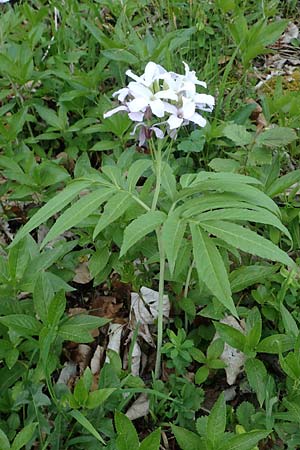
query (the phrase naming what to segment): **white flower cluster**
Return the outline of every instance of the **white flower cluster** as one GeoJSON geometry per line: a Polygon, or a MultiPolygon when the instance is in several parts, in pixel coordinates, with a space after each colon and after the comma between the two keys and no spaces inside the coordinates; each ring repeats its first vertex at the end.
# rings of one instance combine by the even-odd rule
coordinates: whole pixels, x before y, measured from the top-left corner
{"type": "Polygon", "coordinates": [[[206,124],[206,119],[196,110],[212,112],[215,102],[213,96],[196,92],[196,85],[206,88],[206,83],[198,80],[195,71],[190,71],[189,67],[185,62],[185,75],[178,74],[173,72],[168,72],[161,66],[151,61],[146,65],[145,72],[140,76],[135,75],[131,70],[126,70],[126,75],[134,80],[129,83],[127,87],[121,89],[114,93],[112,97],[117,97],[121,105],[111,110],[104,114],[104,118],[109,117],[121,111],[126,111],[129,117],[132,121],[137,122],[134,131],[140,126],[140,146],[144,143],[148,134],[155,133],[156,137],[160,138],[164,138],[164,133],[160,127],[165,125],[166,130],[171,137],[175,137],[178,129],[182,126],[192,122],[203,128],[206,124]],[[154,117],[162,120],[152,124],[154,117]]]}

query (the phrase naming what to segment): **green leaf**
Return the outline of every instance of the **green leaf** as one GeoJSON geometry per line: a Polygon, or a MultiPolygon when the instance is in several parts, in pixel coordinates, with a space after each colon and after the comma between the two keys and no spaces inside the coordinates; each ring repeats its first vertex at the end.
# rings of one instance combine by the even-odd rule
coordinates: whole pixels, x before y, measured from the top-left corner
{"type": "Polygon", "coordinates": [[[138,181],[146,170],[148,170],[152,165],[152,161],[149,159],[142,159],[134,162],[130,167],[128,171],[127,178],[128,188],[129,192],[132,192],[135,188],[138,181]]]}
{"type": "Polygon", "coordinates": [[[6,435],[3,431],[4,430],[0,429],[0,446],[1,450],[9,450],[11,448],[10,445],[9,441],[6,435]]]}
{"type": "Polygon", "coordinates": [[[256,210],[252,210],[241,208],[228,208],[226,209],[220,209],[212,211],[205,212],[201,214],[197,217],[199,221],[222,220],[230,220],[247,221],[254,222],[271,225],[279,229],[292,241],[292,238],[288,230],[276,216],[267,210],[262,208],[257,208],[256,210]]]}
{"type": "Polygon", "coordinates": [[[245,252],[288,265],[293,267],[295,264],[291,258],[283,251],[274,244],[256,233],[239,225],[222,221],[213,221],[210,223],[203,223],[201,224],[208,232],[213,234],[233,246],[245,252]]]}
{"type": "Polygon", "coordinates": [[[180,219],[177,212],[170,212],[167,218],[163,225],[162,230],[162,238],[163,244],[169,264],[170,273],[173,274],[179,250],[181,246],[187,224],[186,221],[180,219]]]}
{"type": "Polygon", "coordinates": [[[56,129],[63,130],[64,126],[64,122],[57,115],[53,110],[39,105],[34,105],[35,108],[42,119],[49,125],[55,128],[56,129]]]}
{"type": "Polygon", "coordinates": [[[231,292],[228,277],[224,263],[220,254],[213,242],[213,240],[198,226],[194,224],[190,224],[192,235],[194,257],[199,278],[217,298],[233,315],[238,316],[231,296],[231,292]]]}
{"type": "Polygon", "coordinates": [[[87,401],[85,406],[89,409],[94,409],[103,404],[116,389],[114,388],[105,388],[103,389],[97,390],[90,393],[89,394],[87,401]]]}
{"type": "Polygon", "coordinates": [[[127,416],[120,412],[116,411],[115,414],[114,419],[116,430],[118,435],[117,440],[117,446],[118,450],[139,450],[139,441],[137,433],[134,426],[127,416]]]}
{"type": "Polygon", "coordinates": [[[130,194],[124,191],[120,191],[111,198],[106,204],[103,212],[101,216],[99,221],[96,226],[93,235],[93,239],[95,239],[97,235],[109,225],[123,215],[128,208],[132,205],[133,201],[130,194]]]}
{"type": "Polygon", "coordinates": [[[168,197],[169,197],[173,202],[177,193],[176,186],[176,179],[172,169],[168,163],[164,162],[161,169],[162,170],[161,177],[161,184],[168,197]]]}
{"type": "Polygon", "coordinates": [[[75,226],[99,208],[99,206],[111,197],[114,191],[113,189],[101,188],[83,196],[82,198],[75,203],[62,214],[48,233],[41,245],[43,247],[47,243],[55,238],[70,228],[75,226]]]}
{"type": "Polygon", "coordinates": [[[226,404],[225,400],[224,393],[222,393],[217,400],[214,405],[212,409],[208,418],[207,425],[207,432],[206,439],[212,444],[212,448],[215,449],[224,435],[226,424],[226,404]]]}
{"type": "Polygon", "coordinates": [[[252,133],[248,132],[245,126],[241,125],[233,124],[228,124],[223,130],[223,135],[231,140],[238,146],[244,146],[249,144],[253,141],[254,137],[252,133]]]}
{"type": "Polygon", "coordinates": [[[124,62],[131,65],[139,64],[139,59],[134,55],[130,52],[122,48],[112,48],[108,50],[102,50],[101,54],[110,60],[121,62],[124,62]]]}
{"type": "Polygon", "coordinates": [[[79,181],[75,180],[75,181],[71,183],[61,192],[46,203],[26,224],[16,235],[15,239],[11,245],[15,245],[25,236],[31,231],[42,223],[44,223],[52,216],[61,210],[69,203],[73,200],[79,192],[88,187],[91,183],[91,181],[79,181]]]}
{"type": "Polygon", "coordinates": [[[267,188],[266,193],[268,195],[271,197],[274,197],[278,195],[278,194],[285,193],[286,189],[295,184],[300,182],[300,169],[299,169],[288,173],[284,175],[276,180],[267,188]]]}
{"type": "Polygon", "coordinates": [[[262,361],[255,359],[251,358],[251,359],[246,360],[245,366],[245,370],[247,375],[248,381],[252,389],[255,391],[260,407],[262,407],[266,397],[266,392],[267,372],[265,367],[262,361]]]}
{"type": "Polygon", "coordinates": [[[138,241],[161,225],[164,220],[166,216],[163,212],[157,211],[149,211],[147,212],[131,222],[126,228],[124,232],[124,237],[122,245],[120,252],[120,256],[122,256],[138,241]]]}
{"type": "Polygon", "coordinates": [[[63,315],[65,311],[66,304],[66,300],[64,291],[59,291],[52,299],[49,306],[48,310],[48,314],[47,321],[50,325],[55,326],[58,324],[63,315]]]}
{"type": "Polygon", "coordinates": [[[11,447],[11,450],[19,450],[27,444],[32,438],[36,428],[37,424],[38,423],[31,423],[23,428],[16,436],[11,447]]]}
{"type": "Polygon", "coordinates": [[[76,410],[73,410],[69,412],[70,417],[71,416],[81,425],[93,436],[100,442],[104,445],[106,445],[105,441],[104,441],[100,435],[89,421],[81,412],[76,410]]]}
{"type": "Polygon", "coordinates": [[[88,330],[93,330],[106,324],[111,320],[104,318],[100,318],[95,316],[80,314],[70,318],[60,326],[58,333],[64,340],[68,340],[81,343],[88,342],[92,342],[93,339],[88,330]]]}
{"type": "Polygon", "coordinates": [[[201,438],[196,434],[191,431],[188,430],[178,426],[171,424],[172,431],[175,436],[177,442],[182,450],[199,450],[203,448],[203,442],[201,438]]]}
{"type": "Polygon", "coordinates": [[[85,406],[86,400],[87,402],[88,396],[89,394],[84,382],[83,378],[80,378],[77,382],[75,386],[73,396],[77,404],[81,406],[85,406]]]}
{"type": "Polygon", "coordinates": [[[295,337],[282,334],[275,334],[265,338],[258,344],[257,349],[258,352],[274,354],[284,353],[284,352],[292,350],[294,347],[295,341],[295,337]]]}
{"type": "Polygon", "coordinates": [[[239,292],[254,284],[261,282],[267,279],[277,271],[277,267],[273,265],[272,266],[254,265],[252,266],[247,266],[241,267],[231,272],[229,276],[231,287],[233,293],[239,292]]]}
{"type": "Polygon", "coordinates": [[[197,384],[201,384],[204,382],[205,382],[209,375],[209,368],[205,365],[204,365],[198,369],[195,375],[195,383],[197,384]]]}
{"type": "Polygon", "coordinates": [[[283,304],[281,302],[280,307],[280,311],[286,334],[292,336],[297,337],[299,333],[299,330],[297,324],[295,320],[291,314],[283,304]]]}
{"type": "Polygon", "coordinates": [[[227,440],[222,442],[222,443],[218,448],[218,450],[253,450],[253,447],[261,440],[267,437],[270,432],[266,431],[257,431],[255,430],[248,433],[244,433],[233,437],[227,440]]]}
{"type": "Polygon", "coordinates": [[[214,327],[215,325],[216,330],[222,339],[231,346],[241,351],[243,351],[246,340],[246,338],[244,334],[240,331],[235,328],[223,323],[214,322],[214,327]]]}
{"type": "Polygon", "coordinates": [[[158,428],[147,436],[141,443],[139,449],[140,450],[159,450],[160,446],[161,436],[161,430],[162,429],[158,428]]]}
{"type": "Polygon", "coordinates": [[[291,128],[283,127],[275,127],[264,131],[257,136],[256,142],[261,145],[264,145],[272,147],[279,147],[287,145],[297,139],[297,135],[295,131],[291,128]]]}
{"type": "Polygon", "coordinates": [[[54,291],[53,290],[52,285],[45,271],[39,273],[36,283],[34,287],[33,298],[34,307],[37,314],[44,324],[47,320],[49,306],[52,299],[54,295],[54,291]]]}
{"type": "Polygon", "coordinates": [[[23,336],[31,336],[38,335],[40,331],[42,326],[40,322],[33,317],[28,315],[22,314],[11,314],[13,315],[8,315],[4,317],[0,317],[0,323],[11,329],[17,333],[23,336]]]}

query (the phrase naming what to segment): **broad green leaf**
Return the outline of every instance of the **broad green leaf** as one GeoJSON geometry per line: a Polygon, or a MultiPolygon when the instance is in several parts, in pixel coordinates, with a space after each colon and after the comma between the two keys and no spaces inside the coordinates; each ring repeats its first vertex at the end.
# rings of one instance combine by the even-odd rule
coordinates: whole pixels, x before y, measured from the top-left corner
{"type": "Polygon", "coordinates": [[[66,305],[66,300],[64,291],[59,291],[52,299],[49,305],[48,311],[48,315],[47,320],[50,325],[55,326],[58,324],[64,313],[66,305]]]}
{"type": "Polygon", "coordinates": [[[127,178],[128,188],[129,192],[132,192],[135,188],[138,181],[146,170],[150,168],[152,165],[152,161],[149,159],[141,159],[143,160],[138,160],[134,162],[131,166],[128,171],[127,178]]]}
{"type": "Polygon", "coordinates": [[[53,226],[43,241],[41,247],[45,246],[48,242],[52,240],[70,228],[75,226],[99,208],[99,206],[111,197],[114,191],[113,189],[105,188],[101,188],[84,196],[76,202],[62,214],[53,226]]]}
{"type": "Polygon", "coordinates": [[[166,193],[169,198],[173,201],[174,201],[177,192],[176,187],[176,179],[172,169],[168,163],[164,162],[162,165],[161,183],[162,187],[166,193]]]}
{"type": "Polygon", "coordinates": [[[87,401],[89,393],[85,385],[83,378],[81,377],[77,382],[75,386],[73,396],[76,402],[81,406],[85,406],[85,402],[87,401]]]}
{"type": "Polygon", "coordinates": [[[201,189],[204,191],[209,190],[207,191],[213,190],[227,192],[231,192],[236,194],[240,200],[252,203],[257,206],[260,206],[269,210],[280,217],[280,212],[278,207],[271,198],[257,188],[256,187],[238,182],[229,181],[223,182],[215,180],[209,180],[201,183],[201,189]]]}
{"type": "Polygon", "coordinates": [[[117,440],[117,444],[118,450],[139,450],[139,441],[137,433],[134,426],[130,420],[126,415],[120,412],[116,411],[114,418],[115,425],[118,437],[117,440]]]}
{"type": "Polygon", "coordinates": [[[297,401],[290,401],[285,398],[283,398],[283,402],[284,406],[288,409],[289,419],[290,420],[298,423],[299,425],[300,421],[300,409],[299,405],[297,401]]]}
{"type": "Polygon", "coordinates": [[[262,208],[257,208],[256,210],[252,210],[241,208],[229,208],[225,209],[220,209],[206,212],[201,214],[197,217],[199,221],[220,220],[248,221],[271,225],[279,229],[292,241],[292,238],[288,230],[276,216],[267,210],[262,208]]]}
{"type": "Polygon", "coordinates": [[[24,374],[24,368],[23,364],[17,362],[14,366],[10,369],[7,367],[0,368],[0,382],[1,388],[4,392],[14,385],[19,378],[24,374]]]}
{"type": "Polygon", "coordinates": [[[267,188],[266,193],[268,195],[271,197],[274,197],[282,193],[285,193],[286,189],[295,184],[300,182],[300,169],[299,169],[288,173],[284,175],[276,180],[267,188]]]}
{"type": "Polygon", "coordinates": [[[112,48],[108,50],[102,50],[101,54],[110,60],[124,62],[128,64],[134,65],[139,63],[139,60],[135,55],[128,51],[122,48],[112,48]]]}
{"type": "Polygon", "coordinates": [[[38,423],[31,423],[23,428],[16,436],[11,447],[11,450],[19,450],[25,446],[32,438],[36,428],[37,424],[38,423]]]}
{"type": "Polygon", "coordinates": [[[179,210],[183,217],[189,217],[196,216],[201,213],[205,211],[211,211],[215,209],[222,208],[239,208],[252,210],[256,210],[261,209],[257,205],[253,203],[245,202],[244,199],[239,198],[238,193],[224,193],[220,194],[212,193],[205,193],[200,196],[184,202],[185,203],[176,209],[178,212],[179,210]]]}
{"type": "Polygon", "coordinates": [[[196,434],[193,432],[178,426],[174,425],[171,424],[172,431],[175,436],[177,442],[182,450],[199,450],[203,448],[203,442],[201,438],[196,434]]]}
{"type": "Polygon", "coordinates": [[[216,330],[222,339],[232,347],[237,349],[241,351],[243,351],[246,340],[245,336],[242,332],[235,328],[224,323],[222,323],[214,322],[214,327],[215,325],[216,330]]]}
{"type": "Polygon", "coordinates": [[[163,225],[162,230],[162,238],[163,244],[169,264],[169,269],[171,274],[173,274],[179,250],[183,239],[187,224],[185,220],[180,219],[176,211],[169,213],[167,218],[163,225]]]}
{"type": "Polygon", "coordinates": [[[149,211],[147,212],[131,222],[126,228],[124,232],[124,237],[122,246],[120,252],[120,256],[122,256],[135,244],[141,239],[149,233],[153,231],[162,224],[166,216],[163,212],[159,211],[149,211]]]}
{"type": "Polygon", "coordinates": [[[214,181],[220,183],[224,183],[219,185],[224,187],[225,183],[234,183],[256,185],[261,185],[262,183],[257,179],[253,177],[248,176],[234,173],[220,172],[221,173],[208,172],[202,171],[195,175],[189,184],[191,187],[197,184],[201,183],[205,181],[214,181]]]}
{"type": "Polygon", "coordinates": [[[217,450],[253,450],[253,447],[261,440],[265,438],[269,435],[270,431],[258,431],[254,430],[247,433],[240,434],[233,437],[227,440],[224,440],[219,446],[217,450]]]}
{"type": "Polygon", "coordinates": [[[231,272],[229,276],[231,287],[233,293],[239,292],[252,285],[257,283],[262,282],[267,279],[279,269],[274,265],[270,266],[258,265],[254,265],[252,266],[247,266],[241,267],[231,272]]]}
{"type": "Polygon", "coordinates": [[[95,329],[104,325],[108,323],[111,320],[104,318],[100,318],[95,316],[80,314],[70,318],[59,327],[58,333],[64,340],[68,340],[81,343],[92,342],[93,338],[89,332],[89,330],[95,329]]]}
{"type": "Polygon", "coordinates": [[[80,180],[76,180],[71,183],[62,191],[57,195],[47,202],[26,224],[16,235],[15,239],[11,245],[15,245],[25,236],[31,231],[42,223],[46,223],[49,218],[61,210],[69,203],[75,198],[78,193],[89,186],[91,182],[87,180],[84,181],[80,180]]]}
{"type": "Polygon", "coordinates": [[[299,333],[299,329],[295,320],[291,314],[283,304],[281,302],[280,307],[280,311],[285,330],[286,334],[296,337],[297,337],[299,333]]]}
{"type": "Polygon", "coordinates": [[[89,393],[89,395],[85,406],[89,409],[94,409],[103,404],[107,399],[116,389],[114,388],[103,388],[105,389],[100,389],[89,393]]]}
{"type": "Polygon", "coordinates": [[[258,345],[257,350],[258,352],[274,354],[285,353],[283,352],[289,351],[293,349],[295,344],[295,336],[290,336],[283,334],[274,334],[263,339],[258,345]]]}
{"type": "Polygon", "coordinates": [[[201,384],[206,381],[209,375],[209,368],[205,365],[204,365],[200,367],[195,374],[195,383],[197,384],[201,384]]]}
{"type": "Polygon", "coordinates": [[[200,225],[207,231],[222,239],[229,244],[245,252],[288,265],[294,267],[295,264],[291,258],[282,250],[270,241],[250,230],[239,225],[233,223],[222,221],[212,221],[211,223],[204,222],[200,225]]]}
{"type": "Polygon", "coordinates": [[[51,109],[38,105],[34,105],[34,106],[38,113],[45,122],[56,129],[63,130],[64,126],[64,123],[58,115],[51,109]]]}
{"type": "Polygon", "coordinates": [[[89,421],[80,411],[76,410],[73,410],[69,412],[70,417],[71,416],[81,425],[93,436],[100,442],[104,445],[106,445],[106,443],[105,442],[97,431],[89,421]]]}
{"type": "Polygon", "coordinates": [[[247,378],[251,388],[255,391],[261,408],[266,398],[266,392],[267,372],[263,362],[257,359],[252,358],[247,360],[246,359],[245,368],[247,378]]]}
{"type": "Polygon", "coordinates": [[[226,423],[226,404],[225,400],[224,393],[222,393],[217,400],[214,405],[209,415],[207,422],[207,430],[206,439],[211,443],[213,448],[216,448],[218,444],[222,438],[225,431],[226,423]]]}
{"type": "Polygon", "coordinates": [[[264,131],[257,136],[256,143],[272,147],[279,147],[284,146],[292,142],[297,139],[297,134],[293,129],[285,127],[275,127],[264,131]]]}
{"type": "Polygon", "coordinates": [[[221,256],[212,239],[197,225],[191,223],[190,226],[192,234],[193,248],[194,257],[199,278],[226,308],[228,308],[233,315],[238,316],[232,299],[230,286],[225,266],[221,256]]]}
{"type": "Polygon", "coordinates": [[[31,316],[23,314],[13,314],[11,315],[7,315],[4,317],[0,317],[0,323],[11,329],[17,333],[23,336],[31,336],[38,335],[41,329],[42,325],[38,320],[31,316]]]}
{"type": "Polygon", "coordinates": [[[123,215],[128,208],[133,204],[133,200],[129,193],[124,191],[120,191],[111,198],[106,204],[103,212],[101,216],[99,221],[96,226],[93,235],[93,239],[95,239],[97,235],[109,225],[123,215]]]}
{"type": "Polygon", "coordinates": [[[48,309],[51,301],[54,295],[54,291],[51,283],[45,271],[41,271],[38,276],[37,280],[35,284],[33,295],[33,301],[35,310],[42,322],[46,324],[48,313],[48,309]]]}
{"type": "Polygon", "coordinates": [[[161,436],[161,430],[162,429],[158,428],[147,436],[141,443],[139,449],[140,450],[159,450],[160,446],[161,436]]]}
{"type": "Polygon", "coordinates": [[[4,430],[0,429],[0,446],[1,450],[10,450],[10,444],[8,439],[6,435],[3,431],[4,430]]]}
{"type": "Polygon", "coordinates": [[[254,140],[254,136],[253,133],[248,132],[245,126],[243,125],[238,125],[233,123],[225,126],[223,130],[223,135],[228,138],[232,141],[238,146],[245,146],[249,144],[254,140]]]}

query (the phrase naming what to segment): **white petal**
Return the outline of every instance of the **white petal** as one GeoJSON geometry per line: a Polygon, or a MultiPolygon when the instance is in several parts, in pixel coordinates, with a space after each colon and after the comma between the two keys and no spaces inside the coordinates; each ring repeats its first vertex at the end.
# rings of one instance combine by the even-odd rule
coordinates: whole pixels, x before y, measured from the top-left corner
{"type": "Polygon", "coordinates": [[[207,123],[206,119],[203,118],[200,114],[196,113],[191,117],[190,116],[189,120],[195,123],[201,127],[205,127],[206,123],[207,123]]]}
{"type": "Polygon", "coordinates": [[[132,121],[139,122],[143,121],[144,115],[144,113],[140,112],[132,112],[127,114],[132,121]]]}
{"type": "Polygon", "coordinates": [[[164,108],[165,112],[167,112],[174,115],[177,115],[178,109],[176,106],[171,104],[167,102],[163,102],[164,104],[164,108]]]}
{"type": "Polygon", "coordinates": [[[174,115],[171,115],[167,121],[168,125],[169,123],[170,130],[176,129],[180,127],[183,121],[183,119],[178,117],[174,115]]]}
{"type": "Polygon", "coordinates": [[[127,70],[126,73],[126,75],[138,82],[142,81],[141,80],[141,78],[134,74],[131,70],[127,70]]]}
{"type": "Polygon", "coordinates": [[[145,68],[144,77],[143,75],[145,82],[146,86],[150,86],[156,78],[156,74],[157,76],[159,72],[158,71],[157,64],[156,64],[153,62],[148,62],[148,63],[145,68]]]}
{"type": "Polygon", "coordinates": [[[138,97],[127,103],[128,108],[130,112],[138,112],[147,107],[148,105],[148,100],[142,97],[138,97]]]}
{"type": "Polygon", "coordinates": [[[214,109],[213,108],[215,104],[215,100],[213,96],[205,94],[196,94],[195,97],[195,101],[198,107],[198,104],[202,105],[206,105],[212,109],[214,109]]]}
{"type": "Polygon", "coordinates": [[[133,96],[138,97],[144,97],[148,99],[153,95],[151,90],[142,84],[140,83],[134,82],[130,82],[128,86],[129,89],[133,96]]]}
{"type": "Polygon", "coordinates": [[[182,108],[183,118],[189,120],[190,118],[195,112],[196,107],[194,102],[187,98],[183,97],[183,104],[182,108]]]}
{"type": "Polygon", "coordinates": [[[178,100],[178,96],[177,95],[174,91],[175,90],[169,89],[165,89],[167,90],[163,90],[156,93],[155,96],[157,98],[166,99],[170,99],[176,101],[178,100]]]}
{"type": "Polygon", "coordinates": [[[153,130],[155,134],[158,139],[162,139],[164,138],[164,134],[162,130],[157,127],[151,127],[151,130],[153,130]]]}
{"type": "Polygon", "coordinates": [[[115,92],[112,96],[112,97],[116,97],[117,96],[119,101],[122,102],[123,102],[126,97],[129,93],[129,89],[127,88],[123,88],[115,92]]]}
{"type": "Polygon", "coordinates": [[[158,100],[150,101],[149,104],[153,114],[157,116],[158,117],[163,117],[164,115],[165,110],[164,109],[164,104],[160,99],[156,99],[158,100]]]}
{"type": "Polygon", "coordinates": [[[107,118],[120,111],[126,111],[128,110],[127,107],[122,105],[123,106],[120,106],[109,111],[103,114],[103,117],[106,118],[107,118]]]}

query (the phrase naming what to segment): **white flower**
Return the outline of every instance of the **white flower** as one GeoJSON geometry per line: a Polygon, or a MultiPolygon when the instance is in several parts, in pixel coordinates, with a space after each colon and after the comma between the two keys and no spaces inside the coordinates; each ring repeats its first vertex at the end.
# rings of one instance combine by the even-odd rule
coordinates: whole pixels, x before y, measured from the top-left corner
{"type": "Polygon", "coordinates": [[[162,74],[166,73],[166,70],[161,66],[153,62],[148,62],[145,68],[144,74],[140,77],[136,75],[130,70],[125,71],[127,76],[128,76],[137,82],[147,87],[151,86],[154,81],[158,80],[161,76],[162,74]]]}
{"type": "Polygon", "coordinates": [[[184,62],[185,71],[184,75],[173,72],[168,72],[161,66],[153,62],[150,62],[146,65],[144,73],[140,76],[135,75],[130,69],[125,72],[133,81],[129,82],[128,86],[122,88],[114,93],[112,97],[117,97],[121,105],[105,113],[104,118],[109,117],[116,113],[123,111],[127,112],[129,118],[138,124],[134,127],[134,133],[139,127],[139,140],[141,146],[154,133],[158,139],[162,139],[166,131],[172,139],[176,137],[178,130],[181,126],[187,125],[191,122],[201,127],[206,126],[206,120],[198,111],[212,112],[215,102],[214,97],[206,94],[197,92],[197,86],[201,86],[206,89],[206,83],[197,78],[195,71],[191,71],[188,65],[184,62]],[[153,115],[160,119],[159,123],[154,123],[153,115]]]}
{"type": "Polygon", "coordinates": [[[149,88],[137,82],[130,82],[128,86],[130,93],[135,97],[131,101],[126,104],[130,112],[145,112],[148,106],[149,106],[153,114],[158,117],[163,117],[165,112],[164,101],[163,103],[162,99],[168,99],[172,100],[177,101],[178,97],[172,90],[163,90],[155,93],[149,88]]]}
{"type": "Polygon", "coordinates": [[[176,129],[183,125],[188,123],[190,121],[202,127],[206,126],[206,121],[201,115],[196,112],[196,104],[190,99],[183,97],[182,100],[182,107],[177,107],[173,105],[169,105],[168,112],[172,113],[171,114],[168,119],[167,122],[169,126],[170,130],[176,129]]]}

